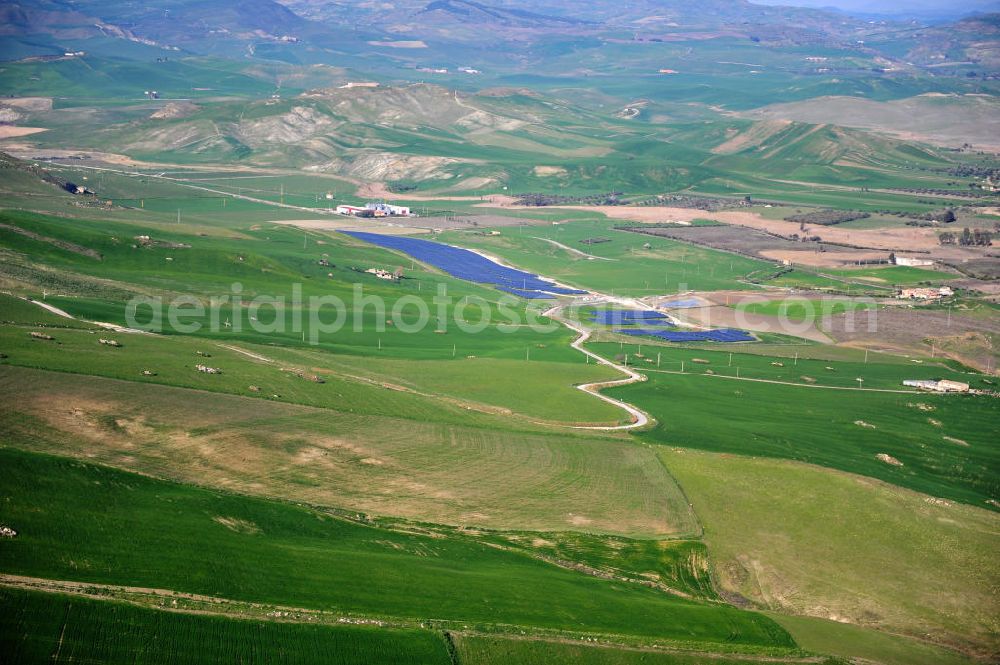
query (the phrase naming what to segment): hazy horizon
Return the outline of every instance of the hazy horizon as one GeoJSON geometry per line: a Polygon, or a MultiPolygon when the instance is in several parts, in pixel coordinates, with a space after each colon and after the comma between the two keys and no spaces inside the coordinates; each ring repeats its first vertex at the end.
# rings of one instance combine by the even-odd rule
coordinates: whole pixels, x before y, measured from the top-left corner
{"type": "Polygon", "coordinates": [[[893,0],[751,0],[754,4],[791,6],[817,8],[833,8],[847,12],[865,14],[925,14],[930,13],[949,14],[957,16],[977,12],[1000,11],[1000,0],[969,0],[958,6],[951,0],[915,0],[904,2],[893,0]]]}

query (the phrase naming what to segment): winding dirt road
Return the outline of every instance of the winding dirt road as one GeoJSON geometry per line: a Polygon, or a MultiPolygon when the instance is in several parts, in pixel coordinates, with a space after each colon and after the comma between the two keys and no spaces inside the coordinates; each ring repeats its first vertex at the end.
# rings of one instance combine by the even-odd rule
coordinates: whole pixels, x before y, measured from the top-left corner
{"type": "Polygon", "coordinates": [[[578,389],[626,411],[632,416],[633,422],[625,425],[609,426],[570,426],[574,429],[609,431],[631,430],[644,427],[654,421],[646,413],[634,406],[600,393],[602,389],[627,385],[648,380],[645,376],[625,366],[617,364],[598,355],[584,348],[584,344],[590,339],[591,331],[560,316],[561,304],[546,311],[544,315],[557,321],[581,335],[570,346],[587,356],[594,359],[597,363],[613,368],[625,374],[626,378],[618,380],[597,382],[578,385],[578,389]]]}

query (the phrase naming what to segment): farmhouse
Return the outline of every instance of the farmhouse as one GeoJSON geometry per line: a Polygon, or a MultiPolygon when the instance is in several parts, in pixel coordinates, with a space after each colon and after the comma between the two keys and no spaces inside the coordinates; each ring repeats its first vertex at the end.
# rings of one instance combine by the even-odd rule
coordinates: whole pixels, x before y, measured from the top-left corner
{"type": "Polygon", "coordinates": [[[377,268],[370,268],[364,271],[367,273],[375,275],[377,278],[385,280],[394,280],[399,278],[398,275],[383,269],[377,268]]]}
{"type": "Polygon", "coordinates": [[[949,297],[954,295],[954,291],[949,287],[941,287],[937,288],[911,288],[901,289],[899,296],[902,299],[919,300],[936,300],[945,297],[949,297]]]}
{"type": "Polygon", "coordinates": [[[339,205],[336,209],[337,214],[348,216],[373,217],[382,217],[399,216],[406,217],[411,216],[411,211],[409,207],[392,205],[382,202],[369,202],[364,207],[360,207],[348,205],[339,205]]]}
{"type": "Polygon", "coordinates": [[[410,216],[411,213],[409,207],[397,206],[381,202],[371,202],[365,205],[365,209],[373,212],[375,217],[390,216],[410,216]]]}
{"type": "Polygon", "coordinates": [[[898,266],[921,267],[934,266],[934,260],[909,257],[905,257],[894,255],[893,258],[893,263],[898,266]]]}
{"type": "Polygon", "coordinates": [[[970,391],[970,385],[966,383],[949,380],[942,380],[938,381],[930,380],[904,380],[902,385],[929,391],[945,393],[962,393],[970,391]]]}

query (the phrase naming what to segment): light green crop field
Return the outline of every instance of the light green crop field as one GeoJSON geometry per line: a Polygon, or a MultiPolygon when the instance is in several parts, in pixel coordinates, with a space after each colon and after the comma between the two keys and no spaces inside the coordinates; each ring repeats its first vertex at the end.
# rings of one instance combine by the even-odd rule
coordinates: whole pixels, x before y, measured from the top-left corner
{"type": "Polygon", "coordinates": [[[722,605],[691,602],[645,586],[595,578],[528,557],[465,540],[391,531],[333,517],[320,510],[198,489],[67,459],[0,449],[5,474],[0,482],[0,518],[20,533],[0,550],[0,565],[7,573],[58,579],[171,589],[226,598],[365,615],[463,622],[471,626],[498,624],[623,635],[749,649],[783,649],[794,646],[787,633],[769,618],[722,605]]]}
{"type": "Polygon", "coordinates": [[[953,273],[906,266],[885,266],[879,267],[848,269],[806,269],[799,267],[766,282],[769,286],[778,286],[791,288],[822,289],[850,293],[858,295],[873,295],[880,296],[891,295],[896,287],[914,286],[924,284],[942,284],[960,277],[953,273]]]}
{"type": "Polygon", "coordinates": [[[925,283],[937,283],[959,278],[956,274],[940,271],[908,266],[887,266],[870,268],[825,270],[821,272],[840,277],[861,280],[867,280],[876,283],[885,283],[898,286],[907,286],[925,283]]]}
{"type": "MultiPolygon", "coordinates": [[[[414,412],[413,419],[338,409],[317,409],[272,401],[85,376],[0,366],[0,383],[5,394],[20,395],[0,408],[4,442],[47,452],[71,455],[178,481],[427,522],[500,529],[605,533],[654,538],[696,534],[699,528],[683,494],[650,449],[628,441],[587,437],[567,430],[557,433],[519,429],[507,418],[484,415],[450,424],[435,422],[414,412]]],[[[369,399],[392,406],[376,392],[369,399]]]]}
{"type": "Polygon", "coordinates": [[[970,665],[977,662],[973,657],[916,638],[908,638],[895,634],[822,618],[789,615],[773,612],[768,614],[789,631],[803,648],[814,652],[830,654],[845,658],[863,659],[885,665],[970,665]]]}
{"type": "Polygon", "coordinates": [[[827,273],[821,274],[800,268],[794,268],[789,271],[767,278],[765,282],[768,286],[786,288],[815,290],[824,292],[854,296],[885,297],[891,295],[894,290],[890,283],[878,284],[871,280],[855,280],[848,276],[835,277],[827,273]]]}
{"type": "MultiPolygon", "coordinates": [[[[793,462],[664,447],[660,455],[681,483],[703,523],[713,566],[723,592],[739,594],[758,606],[783,612],[850,622],[935,641],[983,655],[995,648],[998,625],[995,610],[996,569],[990,563],[997,548],[1000,519],[995,512],[935,499],[878,481],[793,462]]],[[[841,655],[850,648],[853,636],[802,626],[803,646],[819,648],[838,642],[841,655]]],[[[859,634],[859,651],[851,655],[874,657],[859,634]]]]}
{"type": "Polygon", "coordinates": [[[736,310],[745,312],[749,314],[759,314],[782,317],[790,321],[815,321],[838,314],[863,310],[867,311],[880,309],[879,305],[860,301],[838,300],[809,300],[784,299],[762,302],[744,303],[734,306],[736,310]]]}
{"type": "Polygon", "coordinates": [[[615,222],[583,220],[552,226],[504,228],[497,237],[469,232],[448,232],[439,237],[443,241],[488,252],[518,266],[559,280],[577,287],[621,295],[642,296],[685,290],[745,289],[750,287],[739,280],[751,272],[768,267],[766,262],[694,246],[670,239],[639,235],[614,229],[615,222]],[[610,242],[588,245],[579,241],[592,238],[607,238],[610,242]]]}
{"type": "MultiPolygon", "coordinates": [[[[32,256],[32,262],[12,262],[5,271],[33,296],[56,293],[49,301],[82,318],[127,324],[125,302],[131,294],[164,299],[160,314],[165,333],[181,329],[170,324],[168,306],[175,295],[193,296],[203,309],[199,312],[190,304],[178,309],[181,324],[198,326],[201,336],[297,346],[309,340],[328,350],[366,355],[376,350],[395,357],[445,359],[470,355],[523,358],[527,347],[533,347],[532,359],[581,362],[581,356],[565,347],[571,334],[552,323],[544,333],[526,325],[536,322],[544,329],[547,320],[539,314],[539,307],[510,296],[501,308],[502,293],[417,266],[408,258],[338,234],[304,234],[289,227],[244,226],[234,249],[234,238],[154,231],[108,222],[80,221],[71,226],[43,216],[5,215],[6,223],[50,239],[46,242],[0,227],[0,242],[10,250],[32,256]],[[392,285],[357,270],[375,267],[391,270],[407,266],[406,278],[392,285]],[[338,317],[336,299],[308,310],[312,298],[340,299],[343,327],[331,330],[338,317]],[[54,239],[101,254],[99,260],[53,243],[54,239]],[[137,248],[134,235],[151,235],[160,246],[137,248]],[[250,306],[254,298],[284,299],[280,312],[266,303],[250,306]],[[211,297],[220,303],[214,316],[209,306],[211,297]],[[294,300],[295,284],[300,288],[301,306],[294,300]],[[422,308],[427,314],[426,325],[420,325],[422,308]],[[443,305],[435,299],[443,288],[443,305]],[[233,303],[242,298],[238,312],[233,303]],[[301,318],[301,331],[293,323],[301,318]]],[[[139,326],[154,321],[150,306],[142,305],[134,311],[139,326]]]]}
{"type": "MultiPolygon", "coordinates": [[[[989,508],[1000,494],[997,483],[999,458],[993,442],[997,436],[997,400],[985,396],[879,392],[847,389],[836,390],[706,375],[702,365],[686,365],[698,368],[684,374],[648,372],[649,381],[608,391],[611,395],[642,407],[657,419],[656,427],[637,435],[646,441],[730,453],[769,456],[802,461],[874,477],[927,494],[989,508]]],[[[901,367],[893,364],[866,371],[898,376],[901,367]]],[[[750,356],[751,362],[760,368],[767,358],[750,356]]],[[[726,374],[735,373],[716,356],[726,374]]]]}
{"type": "MultiPolygon", "coordinates": [[[[943,379],[965,382],[976,388],[989,389],[987,375],[972,372],[955,361],[940,358],[906,359],[885,354],[869,354],[867,361],[865,351],[839,349],[820,345],[763,346],[756,347],[755,343],[716,344],[712,347],[691,348],[685,343],[659,343],[655,338],[640,345],[634,336],[620,342],[592,342],[587,346],[605,356],[628,356],[630,365],[666,381],[671,377],[661,376],[666,372],[683,372],[694,376],[749,379],[787,383],[803,387],[810,386],[849,389],[863,388],[914,393],[914,389],[902,385],[906,379],[938,380],[943,379]]],[[[839,393],[825,392],[832,401],[839,393]]],[[[740,387],[727,382],[723,389],[740,387]]],[[[911,398],[919,400],[923,395],[914,394],[911,398]]]]}
{"type": "Polygon", "coordinates": [[[181,613],[143,608],[110,601],[0,588],[0,648],[9,662],[30,663],[128,662],[133,663],[218,663],[226,660],[307,664],[361,665],[375,661],[419,665],[446,664],[450,662],[444,638],[430,631],[349,626],[321,626],[271,621],[235,620],[217,616],[181,613]]]}
{"type": "Polygon", "coordinates": [[[565,423],[595,423],[614,424],[628,415],[621,410],[574,389],[572,384],[609,378],[614,374],[608,369],[582,363],[466,358],[393,362],[376,358],[371,365],[353,355],[341,364],[335,355],[329,363],[321,353],[272,352],[268,346],[241,343],[211,342],[193,337],[114,334],[72,329],[44,328],[55,339],[47,342],[29,336],[40,329],[28,326],[4,326],[0,331],[0,342],[10,364],[250,396],[264,396],[287,402],[338,409],[347,412],[378,414],[450,422],[468,419],[467,411],[506,414],[518,421],[541,419],[565,423]],[[199,364],[223,370],[221,374],[207,374],[196,370],[199,364]],[[122,345],[118,349],[98,343],[100,338],[110,338],[122,345]],[[463,382],[474,386],[465,392],[463,382]],[[522,381],[535,384],[520,388],[522,381]],[[323,383],[308,379],[317,376],[323,383]]]}

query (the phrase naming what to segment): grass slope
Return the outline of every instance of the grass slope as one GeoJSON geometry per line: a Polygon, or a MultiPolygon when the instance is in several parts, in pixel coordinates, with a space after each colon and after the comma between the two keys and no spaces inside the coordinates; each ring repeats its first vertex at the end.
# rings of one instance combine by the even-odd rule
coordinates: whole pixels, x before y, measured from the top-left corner
{"type": "Polygon", "coordinates": [[[625,441],[504,428],[500,419],[452,425],[315,408],[181,389],[11,367],[0,367],[0,385],[5,393],[20,396],[0,407],[0,431],[5,442],[37,450],[71,455],[166,478],[374,514],[461,526],[548,531],[581,531],[653,538],[697,533],[699,527],[681,491],[650,449],[625,441]]]}
{"type": "Polygon", "coordinates": [[[860,659],[885,665],[970,665],[977,661],[958,652],[919,640],[836,621],[818,618],[769,613],[772,617],[793,634],[797,642],[804,648],[814,652],[830,654],[844,658],[860,659]]]}
{"type": "Polygon", "coordinates": [[[301,624],[239,620],[142,608],[115,602],[0,588],[0,650],[10,662],[31,663],[115,662],[208,664],[226,661],[301,664],[359,665],[375,662],[391,662],[403,665],[446,665],[450,662],[444,639],[430,631],[343,626],[317,626],[301,624]]]}
{"type": "Polygon", "coordinates": [[[642,586],[592,578],[526,557],[468,541],[394,532],[341,520],[308,508],[197,489],[75,461],[4,449],[0,454],[6,472],[0,482],[0,518],[20,533],[0,551],[0,570],[24,575],[180,590],[246,601],[268,602],[357,614],[460,621],[472,624],[502,624],[623,634],[641,637],[757,648],[791,647],[794,642],[771,619],[726,606],[693,603],[642,586]]]}
{"type": "MultiPolygon", "coordinates": [[[[491,636],[458,634],[453,636],[460,663],[471,665],[531,665],[539,663],[570,663],[578,665],[736,665],[755,661],[715,654],[691,654],[659,651],[655,649],[633,649],[584,643],[504,638],[491,636]]],[[[795,658],[790,658],[787,662],[801,662],[795,658]]]]}
{"type": "MultiPolygon", "coordinates": [[[[683,485],[705,527],[705,535],[721,590],[744,597],[755,605],[778,611],[844,621],[936,641],[983,655],[996,652],[998,624],[995,609],[995,591],[1000,581],[991,562],[998,545],[998,515],[981,509],[939,501],[877,481],[792,462],[664,448],[660,456],[683,485]]],[[[851,635],[806,639],[816,645],[828,645],[839,638],[848,647],[851,635]]]]}
{"type": "Polygon", "coordinates": [[[1000,496],[997,471],[1000,458],[992,442],[997,439],[996,401],[990,398],[962,395],[895,394],[853,390],[831,390],[739,380],[696,374],[658,374],[651,371],[647,382],[609,391],[612,395],[640,406],[657,418],[656,427],[639,435],[645,441],[730,453],[775,457],[803,461],[874,477],[910,489],[987,508],[1000,496]],[[879,454],[889,455],[903,464],[898,466],[878,459],[879,454]]]}

